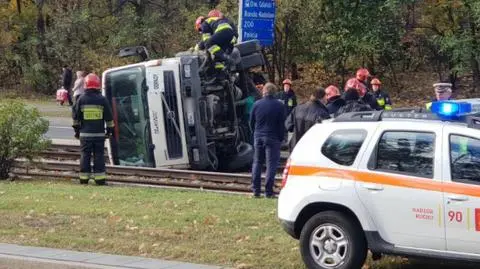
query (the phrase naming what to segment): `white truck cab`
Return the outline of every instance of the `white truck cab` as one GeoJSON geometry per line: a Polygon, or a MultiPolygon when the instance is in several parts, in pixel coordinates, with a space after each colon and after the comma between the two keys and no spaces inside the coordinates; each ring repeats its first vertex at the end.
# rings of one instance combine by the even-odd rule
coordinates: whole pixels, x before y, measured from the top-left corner
{"type": "Polygon", "coordinates": [[[278,202],[278,216],[284,229],[294,238],[299,240],[301,255],[308,268],[361,268],[366,258],[367,250],[371,251],[375,260],[385,254],[480,262],[480,113],[480,99],[438,102],[432,105],[432,112],[417,110],[357,112],[345,113],[330,121],[315,125],[300,140],[292,152],[286,167],[278,202]]]}
{"type": "MultiPolygon", "coordinates": [[[[203,52],[182,52],[171,58],[144,60],[139,63],[108,69],[102,73],[103,94],[111,104],[116,128],[113,137],[107,145],[111,163],[115,165],[173,168],[190,168],[198,170],[224,170],[233,171],[250,166],[253,158],[253,148],[250,141],[251,133],[244,116],[245,107],[241,101],[258,93],[248,74],[250,68],[265,65],[259,42],[254,40],[237,44],[229,57],[228,73],[227,79],[218,81],[208,76],[210,56],[203,52]]],[[[124,49],[121,54],[128,56],[143,54],[146,59],[149,55],[138,47],[124,49]]]]}

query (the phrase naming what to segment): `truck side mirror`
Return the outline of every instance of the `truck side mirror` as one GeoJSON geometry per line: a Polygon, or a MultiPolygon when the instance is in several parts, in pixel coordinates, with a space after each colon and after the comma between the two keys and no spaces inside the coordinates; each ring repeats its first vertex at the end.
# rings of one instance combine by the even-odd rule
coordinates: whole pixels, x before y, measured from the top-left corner
{"type": "Polygon", "coordinates": [[[148,51],[145,46],[137,46],[135,47],[131,47],[123,48],[119,51],[118,56],[122,58],[134,56],[136,56],[140,57],[141,61],[145,61],[149,59],[149,55],[148,51]]]}

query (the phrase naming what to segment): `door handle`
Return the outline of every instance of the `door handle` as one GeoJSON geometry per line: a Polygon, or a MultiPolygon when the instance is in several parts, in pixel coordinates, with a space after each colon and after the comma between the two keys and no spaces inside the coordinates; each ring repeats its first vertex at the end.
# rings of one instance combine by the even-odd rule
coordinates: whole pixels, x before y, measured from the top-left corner
{"type": "Polygon", "coordinates": [[[456,201],[458,202],[467,201],[470,199],[466,196],[454,195],[447,196],[449,197],[447,198],[451,201],[456,201]]]}
{"type": "Polygon", "coordinates": [[[370,190],[376,191],[380,191],[384,190],[384,187],[382,185],[370,183],[366,183],[368,184],[363,184],[362,186],[367,189],[370,190]]]}

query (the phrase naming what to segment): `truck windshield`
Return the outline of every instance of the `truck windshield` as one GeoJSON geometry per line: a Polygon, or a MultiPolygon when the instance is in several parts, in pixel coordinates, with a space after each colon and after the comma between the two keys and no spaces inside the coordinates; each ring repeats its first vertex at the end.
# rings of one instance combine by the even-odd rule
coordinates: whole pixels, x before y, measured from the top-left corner
{"type": "Polygon", "coordinates": [[[138,66],[110,72],[106,76],[106,94],[111,103],[115,121],[116,122],[115,139],[111,144],[114,163],[118,165],[133,166],[154,167],[153,151],[150,147],[151,143],[148,102],[147,101],[147,90],[145,75],[145,68],[142,66],[138,66]]]}

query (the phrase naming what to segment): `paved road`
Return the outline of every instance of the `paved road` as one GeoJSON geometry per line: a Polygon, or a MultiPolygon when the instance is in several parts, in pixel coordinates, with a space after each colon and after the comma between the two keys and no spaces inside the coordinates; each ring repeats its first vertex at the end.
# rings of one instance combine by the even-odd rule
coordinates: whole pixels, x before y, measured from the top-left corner
{"type": "Polygon", "coordinates": [[[72,126],[72,120],[68,118],[54,117],[47,117],[50,123],[49,130],[46,134],[46,138],[47,137],[51,139],[74,139],[74,134],[72,126]]]}

